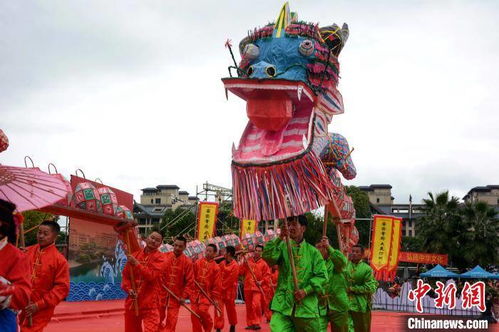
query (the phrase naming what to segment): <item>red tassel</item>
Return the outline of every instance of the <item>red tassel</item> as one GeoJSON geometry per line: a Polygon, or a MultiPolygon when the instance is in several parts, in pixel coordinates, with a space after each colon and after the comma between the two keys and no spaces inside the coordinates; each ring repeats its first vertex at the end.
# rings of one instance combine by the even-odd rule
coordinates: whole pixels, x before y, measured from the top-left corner
{"type": "Polygon", "coordinates": [[[233,185],[234,215],[240,218],[258,220],[271,220],[299,215],[325,205],[334,198],[334,186],[322,162],[312,151],[299,158],[285,163],[263,166],[248,166],[232,165],[233,185]],[[291,206],[287,206],[288,199],[291,206]]]}

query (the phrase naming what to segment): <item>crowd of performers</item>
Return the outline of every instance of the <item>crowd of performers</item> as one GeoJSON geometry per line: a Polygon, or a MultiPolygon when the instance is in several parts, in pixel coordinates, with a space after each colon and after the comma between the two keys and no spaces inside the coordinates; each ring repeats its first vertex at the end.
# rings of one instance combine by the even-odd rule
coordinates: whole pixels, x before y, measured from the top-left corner
{"type": "MultiPolygon", "coordinates": [[[[217,247],[212,244],[208,245],[203,258],[193,261],[183,253],[186,247],[186,238],[176,237],[173,252],[161,253],[159,248],[163,241],[162,234],[154,231],[149,234],[144,248],[127,256],[128,260],[122,274],[122,287],[128,295],[125,301],[125,332],[165,332],[175,331],[180,307],[184,307],[191,312],[192,331],[196,332],[228,329],[235,332],[238,324],[235,306],[239,278],[243,278],[244,297],[246,309],[245,330],[260,330],[263,319],[270,323],[271,331],[327,331],[330,325],[333,331],[369,331],[371,320],[371,298],[377,287],[371,268],[363,260],[363,247],[353,246],[349,259],[340,251],[331,247],[326,236],[314,246],[306,242],[303,237],[308,220],[303,216],[288,218],[288,227],[282,224],[280,236],[263,246],[257,246],[251,257],[245,252],[236,253],[235,247],[226,247],[223,261],[216,263],[217,247]],[[290,237],[292,255],[296,273],[296,287],[286,244],[284,238],[290,237]],[[226,314],[229,326],[224,326],[226,314]]],[[[8,332],[23,331],[43,331],[54,313],[54,309],[69,293],[69,267],[65,258],[59,253],[54,244],[59,231],[59,225],[53,221],[44,221],[38,229],[37,238],[38,244],[27,248],[24,252],[16,247],[15,205],[0,199],[0,330],[8,332]]]]}
{"type": "Polygon", "coordinates": [[[308,220],[303,216],[288,218],[288,227],[282,225],[280,236],[263,246],[257,246],[251,257],[244,252],[236,254],[235,248],[231,246],[226,247],[223,261],[216,263],[217,248],[213,243],[207,246],[204,257],[193,262],[183,253],[186,247],[186,238],[176,237],[173,251],[164,254],[157,251],[163,241],[161,233],[152,231],[146,239],[146,247],[130,256],[123,272],[122,283],[123,289],[129,294],[125,304],[125,332],[148,331],[175,331],[180,307],[184,305],[191,313],[192,330],[196,332],[228,329],[233,332],[238,324],[235,306],[239,278],[243,278],[244,299],[246,308],[245,330],[259,330],[264,319],[270,322],[271,331],[311,331],[316,332],[327,331],[329,325],[334,332],[369,331],[371,322],[371,299],[378,286],[371,269],[363,260],[363,247],[353,246],[349,259],[340,251],[331,247],[326,236],[314,246],[306,242],[303,237],[308,220]],[[295,290],[290,262],[284,238],[289,235],[291,240],[294,262],[297,271],[298,289],[295,290]],[[224,326],[225,314],[229,323],[228,327],[224,326]],[[185,304],[188,298],[191,305],[185,304]]]}

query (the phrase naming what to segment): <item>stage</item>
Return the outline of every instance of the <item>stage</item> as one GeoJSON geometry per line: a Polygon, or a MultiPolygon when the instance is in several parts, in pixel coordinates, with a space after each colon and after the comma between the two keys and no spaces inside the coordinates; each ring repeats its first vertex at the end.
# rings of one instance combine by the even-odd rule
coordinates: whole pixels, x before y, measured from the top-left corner
{"type": "MultiPolygon", "coordinates": [[[[62,302],[56,309],[56,313],[51,322],[45,330],[45,332],[82,332],[86,331],[103,332],[120,332],[124,331],[123,315],[123,300],[115,301],[81,302],[62,302]]],[[[404,326],[403,313],[382,311],[374,311],[372,321],[372,331],[377,332],[394,332],[401,331],[404,326]]],[[[177,331],[191,331],[190,315],[185,309],[181,309],[177,327],[177,331]]],[[[237,331],[245,331],[245,305],[237,305],[238,319],[237,331]]],[[[262,320],[262,332],[270,331],[269,325],[262,320]]],[[[493,326],[488,331],[499,331],[498,326],[493,326]]],[[[228,331],[228,326],[223,329],[228,331]]]]}

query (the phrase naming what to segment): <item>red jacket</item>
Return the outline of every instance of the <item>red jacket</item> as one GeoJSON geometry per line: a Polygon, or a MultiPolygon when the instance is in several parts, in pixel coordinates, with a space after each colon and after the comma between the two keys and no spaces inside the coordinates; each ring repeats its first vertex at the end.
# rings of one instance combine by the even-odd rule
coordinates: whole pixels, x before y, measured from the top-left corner
{"type": "MultiPolygon", "coordinates": [[[[161,275],[160,282],[171,290],[178,298],[189,298],[191,292],[194,288],[193,279],[193,265],[191,259],[182,253],[178,258],[173,252],[168,252],[170,253],[163,254],[164,262],[161,268],[161,275]]],[[[178,301],[169,294],[160,284],[159,287],[163,303],[168,303],[168,306],[179,306],[178,301]]]]}
{"type": "Polygon", "coordinates": [[[219,264],[221,276],[221,286],[222,298],[226,301],[234,301],[237,295],[237,291],[239,272],[239,266],[235,260],[232,260],[231,263],[227,263],[225,260],[219,264]]]}
{"type": "Polygon", "coordinates": [[[256,262],[254,258],[250,258],[244,261],[240,267],[240,274],[244,276],[244,291],[261,291],[256,284],[252,274],[251,273],[249,267],[253,272],[257,281],[261,282],[262,289],[266,287],[270,282],[270,269],[267,263],[261,258],[256,262]]]}
{"type": "MultiPolygon", "coordinates": [[[[138,303],[139,309],[154,309],[159,307],[159,303],[158,280],[163,262],[163,255],[157,250],[152,252],[146,253],[146,248],[132,254],[139,262],[140,264],[134,266],[129,263],[126,264],[122,274],[122,288],[128,293],[132,288],[131,275],[130,271],[133,271],[138,298],[138,303]]],[[[129,295],[125,302],[125,308],[132,310],[133,308],[133,300],[129,295]]]]}
{"type": "Polygon", "coordinates": [[[30,279],[31,273],[31,268],[28,260],[25,254],[9,243],[6,243],[2,249],[0,249],[0,275],[11,283],[11,285],[15,287],[12,296],[10,307],[15,310],[20,310],[25,308],[29,301],[31,290],[31,283],[30,279]]]}
{"type": "MultiPolygon", "coordinates": [[[[207,259],[203,257],[195,262],[193,266],[194,279],[210,297],[212,299],[215,301],[219,301],[221,296],[221,286],[220,269],[217,263],[213,260],[208,261],[207,259]]],[[[199,289],[198,286],[194,285],[190,298],[194,303],[198,303],[209,304],[211,303],[202,293],[199,289]]]]}
{"type": "Polygon", "coordinates": [[[57,249],[55,243],[43,249],[37,244],[27,248],[27,256],[32,267],[32,276],[31,274],[32,287],[31,302],[36,303],[39,309],[53,312],[55,306],[65,299],[69,292],[70,283],[69,278],[69,266],[67,261],[57,249]]]}

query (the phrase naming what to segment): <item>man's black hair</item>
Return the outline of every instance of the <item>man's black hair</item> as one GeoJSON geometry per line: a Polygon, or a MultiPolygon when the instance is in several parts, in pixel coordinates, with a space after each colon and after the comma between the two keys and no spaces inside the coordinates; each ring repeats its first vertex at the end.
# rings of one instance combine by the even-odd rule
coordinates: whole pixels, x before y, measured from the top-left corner
{"type": "Polygon", "coordinates": [[[162,240],[163,240],[163,235],[159,228],[154,227],[150,230],[149,235],[150,235],[155,232],[159,234],[160,235],[162,240]]]}
{"type": "Polygon", "coordinates": [[[42,226],[48,226],[51,230],[57,234],[60,232],[60,226],[56,221],[50,220],[45,220],[39,225],[42,226]]]}
{"type": "Polygon", "coordinates": [[[233,258],[235,255],[236,251],[234,246],[228,246],[224,249],[226,249],[226,253],[230,254],[233,258]]]}
{"type": "Polygon", "coordinates": [[[261,248],[263,251],[264,247],[264,246],[260,244],[259,244],[255,246],[255,250],[257,248],[261,248]]]}
{"type": "Polygon", "coordinates": [[[291,222],[297,220],[300,225],[304,226],[308,226],[308,221],[305,215],[298,215],[300,216],[288,217],[288,222],[291,222]]]}
{"type": "Polygon", "coordinates": [[[184,242],[185,246],[187,243],[187,239],[185,237],[181,236],[177,236],[175,239],[176,241],[180,241],[184,242]]]}
{"type": "Polygon", "coordinates": [[[216,254],[218,251],[218,249],[215,244],[208,244],[207,247],[212,247],[214,250],[216,254]]]}

